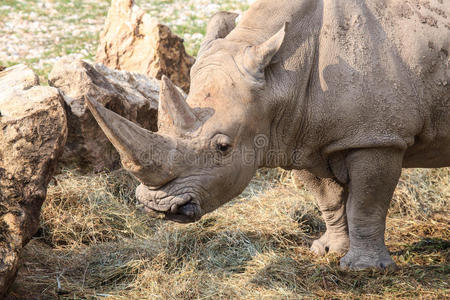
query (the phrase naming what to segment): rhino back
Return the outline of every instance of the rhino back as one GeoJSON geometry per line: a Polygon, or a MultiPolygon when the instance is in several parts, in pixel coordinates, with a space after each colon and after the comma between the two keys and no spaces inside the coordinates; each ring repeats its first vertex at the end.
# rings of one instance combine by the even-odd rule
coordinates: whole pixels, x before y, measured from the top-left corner
{"type": "MultiPolygon", "coordinates": [[[[447,13],[442,9],[437,13],[429,9],[427,13],[438,21],[432,26],[423,20],[420,14],[413,13],[401,18],[405,5],[412,5],[401,1],[374,1],[324,1],[323,16],[323,23],[320,34],[318,72],[319,79],[318,96],[325,102],[329,123],[335,129],[328,132],[338,141],[332,144],[327,151],[335,151],[346,148],[393,146],[406,149],[411,153],[429,151],[430,156],[450,154],[450,124],[448,56],[449,44],[449,29],[445,22],[447,13]]],[[[448,161],[436,163],[424,158],[423,163],[415,159],[411,166],[426,166],[447,165],[448,161]]]]}
{"type": "Polygon", "coordinates": [[[267,73],[267,96],[275,106],[273,123],[278,125],[273,131],[285,145],[305,145],[310,149],[321,149],[325,158],[331,153],[352,148],[391,146],[407,150],[411,163],[406,162],[405,166],[442,166],[450,163],[449,161],[430,162],[434,156],[450,156],[450,83],[448,66],[449,38],[449,6],[445,1],[433,0],[422,4],[418,1],[384,0],[329,0],[315,1],[261,0],[254,3],[227,39],[257,45],[278,31],[285,23],[289,23],[285,40],[275,60],[282,63],[273,64],[267,73]],[[413,158],[426,152],[430,158],[419,159],[413,158]]]}
{"type": "Polygon", "coordinates": [[[372,5],[372,10],[382,26],[387,36],[397,51],[399,57],[415,80],[412,87],[419,102],[419,107],[423,122],[423,126],[419,134],[415,136],[414,145],[406,151],[404,165],[406,167],[438,167],[450,165],[450,74],[448,54],[450,50],[450,2],[441,0],[421,1],[416,0],[410,1],[397,1],[388,2],[390,6],[384,10],[382,5],[372,5]]]}

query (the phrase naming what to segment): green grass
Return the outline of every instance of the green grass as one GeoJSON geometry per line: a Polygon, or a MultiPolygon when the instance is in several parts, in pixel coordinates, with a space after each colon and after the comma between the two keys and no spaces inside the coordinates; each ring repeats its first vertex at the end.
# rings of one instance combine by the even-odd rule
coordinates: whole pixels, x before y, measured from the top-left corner
{"type": "MultiPolygon", "coordinates": [[[[48,75],[52,68],[54,59],[67,55],[74,55],[78,58],[94,61],[98,43],[98,37],[107,14],[110,2],[109,0],[55,0],[49,1],[27,0],[20,1],[16,0],[4,0],[0,4],[5,9],[0,9],[0,36],[10,36],[18,38],[16,45],[25,44],[28,50],[25,54],[33,57],[23,57],[11,58],[5,54],[0,56],[0,64],[9,66],[20,63],[25,63],[38,73],[42,84],[46,84],[48,75]],[[2,25],[9,22],[24,22],[30,25],[23,28],[4,29],[2,25]],[[34,54],[39,46],[43,46],[45,50],[34,54]],[[95,32],[84,31],[89,28],[95,28],[95,32]],[[38,27],[32,22],[38,22],[38,27]],[[72,33],[78,31],[77,36],[72,33]],[[55,41],[56,36],[59,40],[55,41]]],[[[205,33],[206,25],[209,18],[215,11],[222,10],[244,11],[249,5],[238,0],[218,1],[206,1],[216,5],[211,12],[205,13],[189,1],[179,0],[168,1],[160,0],[140,0],[135,2],[152,16],[166,24],[177,34],[185,39],[185,46],[188,53],[195,56],[200,46],[201,38],[205,33]],[[199,36],[192,40],[191,36],[199,36]]],[[[0,44],[0,53],[7,53],[5,48],[0,44]]]]}
{"type": "MultiPolygon", "coordinates": [[[[15,59],[4,55],[0,56],[0,63],[4,65],[9,66],[20,63],[25,63],[33,69],[39,76],[42,84],[46,84],[48,74],[53,66],[53,60],[66,55],[77,54],[77,58],[92,60],[95,56],[99,32],[106,16],[110,1],[103,0],[95,1],[85,1],[81,0],[71,1],[66,0],[42,1],[14,1],[8,0],[1,3],[5,8],[0,10],[0,36],[18,38],[14,46],[18,47],[22,44],[26,45],[27,51],[21,51],[25,57],[21,55],[15,59]],[[7,29],[3,24],[17,22],[30,25],[7,29]],[[87,26],[99,29],[93,32],[83,30],[87,26]],[[78,32],[77,36],[73,32],[78,32]]],[[[7,53],[7,49],[3,49],[0,44],[0,52],[7,53]]]]}

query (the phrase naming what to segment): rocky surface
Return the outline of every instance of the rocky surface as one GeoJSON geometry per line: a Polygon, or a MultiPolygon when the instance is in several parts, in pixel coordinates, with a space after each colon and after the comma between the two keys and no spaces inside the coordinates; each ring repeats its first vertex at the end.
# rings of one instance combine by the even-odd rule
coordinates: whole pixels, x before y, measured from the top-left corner
{"type": "Polygon", "coordinates": [[[193,57],[188,55],[185,50],[182,39],[176,35],[166,26],[159,23],[158,20],[152,18],[137,6],[135,5],[133,0],[113,0],[109,10],[104,29],[100,36],[100,43],[97,52],[96,61],[114,69],[131,71],[147,75],[154,78],[161,79],[162,75],[168,76],[177,86],[181,87],[184,91],[188,92],[190,83],[189,76],[190,69],[195,61],[193,57]]]}
{"type": "Polygon", "coordinates": [[[25,90],[37,85],[39,85],[39,80],[35,73],[31,69],[21,63],[20,65],[16,65],[9,68],[4,68],[0,70],[0,72],[2,71],[0,79],[0,92],[1,90],[0,99],[0,104],[2,100],[9,99],[11,95],[21,90],[25,90]]]}
{"type": "Polygon", "coordinates": [[[0,127],[0,296],[0,300],[4,296],[17,271],[20,251],[37,231],[41,206],[46,196],[47,186],[56,167],[58,157],[62,152],[67,134],[66,116],[64,111],[62,97],[56,88],[38,86],[39,83],[35,74],[25,66],[19,65],[0,72],[0,127]]]}
{"type": "Polygon", "coordinates": [[[159,92],[159,81],[139,74],[122,71],[112,70],[100,64],[92,65],[84,61],[67,58],[57,62],[49,75],[49,84],[59,89],[63,95],[68,121],[69,134],[64,153],[60,163],[70,166],[76,165],[83,172],[110,170],[120,168],[120,156],[110,143],[85,105],[84,97],[87,95],[96,100],[108,108],[145,128],[153,131],[157,131],[157,116],[159,92]]]}

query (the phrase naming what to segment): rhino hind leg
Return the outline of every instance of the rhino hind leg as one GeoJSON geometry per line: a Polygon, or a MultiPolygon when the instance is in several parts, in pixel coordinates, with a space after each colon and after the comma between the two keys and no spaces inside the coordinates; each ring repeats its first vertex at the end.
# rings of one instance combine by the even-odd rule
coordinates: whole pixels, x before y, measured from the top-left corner
{"type": "Polygon", "coordinates": [[[400,176],[403,157],[403,152],[395,149],[378,149],[363,149],[354,151],[347,156],[346,161],[350,179],[349,186],[349,196],[346,204],[346,208],[350,240],[349,252],[340,260],[341,267],[359,270],[374,267],[395,269],[396,266],[389,253],[384,240],[386,217],[390,201],[400,176]]]}
{"type": "Polygon", "coordinates": [[[326,223],[326,232],[318,239],[313,242],[311,247],[311,251],[318,255],[324,255],[329,252],[332,253],[345,254],[349,246],[349,239],[346,215],[345,206],[345,202],[347,198],[347,188],[339,183],[335,179],[317,177],[306,170],[294,171],[295,178],[311,192],[314,194],[326,223]]]}

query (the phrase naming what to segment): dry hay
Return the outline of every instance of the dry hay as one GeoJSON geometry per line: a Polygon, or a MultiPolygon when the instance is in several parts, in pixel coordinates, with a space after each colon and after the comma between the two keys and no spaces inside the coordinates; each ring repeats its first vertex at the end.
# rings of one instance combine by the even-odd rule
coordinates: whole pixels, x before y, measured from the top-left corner
{"type": "Polygon", "coordinates": [[[194,224],[180,225],[151,218],[137,210],[134,204],[135,180],[122,171],[86,177],[67,170],[57,177],[49,190],[48,199],[43,210],[40,232],[26,248],[21,269],[11,295],[47,299],[104,299],[315,299],[319,298],[334,299],[393,299],[443,299],[449,294],[449,213],[448,209],[450,168],[431,170],[405,170],[395,195],[388,218],[387,244],[401,270],[392,273],[370,270],[362,272],[343,271],[338,268],[339,256],[314,257],[308,249],[312,239],[318,237],[325,227],[311,195],[294,186],[289,172],[276,170],[262,170],[240,197],[194,224]]]}

